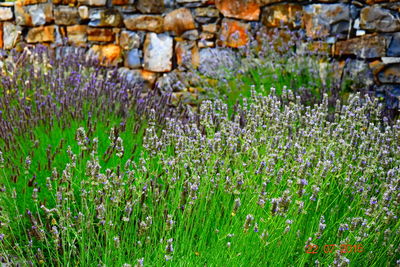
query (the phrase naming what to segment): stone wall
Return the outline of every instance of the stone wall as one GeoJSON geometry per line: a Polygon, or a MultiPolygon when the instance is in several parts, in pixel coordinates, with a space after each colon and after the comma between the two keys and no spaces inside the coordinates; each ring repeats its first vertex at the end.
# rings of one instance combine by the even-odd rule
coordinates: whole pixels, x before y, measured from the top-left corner
{"type": "Polygon", "coordinates": [[[0,3],[0,48],[8,50],[14,48],[41,43],[55,48],[67,45],[87,49],[87,53],[105,59],[103,63],[112,66],[120,66],[124,70],[153,84],[162,73],[170,72],[189,59],[195,67],[202,63],[202,59],[210,49],[219,46],[237,48],[245,45],[252,39],[250,35],[251,30],[267,31],[273,28],[288,28],[303,34],[309,44],[318,43],[323,40],[324,46],[332,56],[343,62],[343,69],[350,68],[356,72],[366,66],[371,74],[363,79],[379,91],[385,90],[389,94],[400,95],[400,1],[386,0],[322,0],[318,1],[244,0],[20,0],[14,3],[0,3]]]}

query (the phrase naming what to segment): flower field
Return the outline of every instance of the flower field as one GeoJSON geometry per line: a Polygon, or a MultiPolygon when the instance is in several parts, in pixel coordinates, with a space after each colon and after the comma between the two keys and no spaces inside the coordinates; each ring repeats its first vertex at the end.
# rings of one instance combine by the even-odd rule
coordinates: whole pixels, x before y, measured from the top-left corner
{"type": "Polygon", "coordinates": [[[170,104],[171,95],[143,91],[141,84],[133,83],[119,76],[117,71],[108,70],[78,56],[61,59],[50,58],[43,50],[16,55],[10,54],[3,66],[0,87],[0,258],[3,266],[291,266],[399,266],[400,259],[400,120],[390,121],[381,115],[384,107],[377,99],[359,94],[353,94],[341,101],[325,94],[311,103],[305,103],[298,94],[282,86],[277,93],[273,87],[266,94],[263,85],[248,88],[249,96],[233,105],[227,98],[206,98],[194,107],[170,104]]]}

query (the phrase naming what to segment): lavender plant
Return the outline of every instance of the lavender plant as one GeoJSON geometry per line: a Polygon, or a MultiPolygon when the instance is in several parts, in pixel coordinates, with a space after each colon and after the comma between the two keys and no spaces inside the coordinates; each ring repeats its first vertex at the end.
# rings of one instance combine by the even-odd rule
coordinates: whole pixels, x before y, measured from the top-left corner
{"type": "Polygon", "coordinates": [[[328,104],[326,95],[320,105],[306,106],[293,93],[283,90],[287,101],[280,101],[273,91],[268,97],[253,92],[251,98],[236,106],[233,116],[228,116],[228,106],[219,100],[202,102],[198,116],[192,113],[187,121],[167,116],[165,127],[160,127],[155,110],[151,108],[139,151],[134,152],[132,148],[138,137],[134,120],[120,125],[117,118],[111,123],[99,124],[97,131],[78,120],[51,132],[42,131],[24,142],[20,141],[21,150],[16,151],[2,150],[0,166],[2,179],[1,202],[1,259],[7,264],[83,265],[129,266],[222,265],[242,266],[246,264],[283,266],[328,265],[334,266],[361,265],[383,266],[396,264],[400,258],[399,212],[400,120],[391,125],[377,118],[382,107],[376,100],[355,95],[345,105],[337,102],[333,120],[328,120],[328,104]],[[357,245],[358,252],[342,254],[340,246],[344,244],[357,245]],[[310,245],[318,245],[320,249],[317,254],[307,254],[305,248],[310,245]],[[45,157],[43,147],[49,142],[61,143],[50,150],[45,157]],[[323,247],[330,244],[336,245],[330,253],[323,253],[323,247]]]}
{"type": "Polygon", "coordinates": [[[334,60],[330,59],[327,45],[321,42],[312,42],[297,32],[289,29],[274,30],[255,28],[250,36],[251,40],[246,46],[235,52],[226,47],[221,51],[215,51],[215,55],[209,57],[200,68],[198,74],[194,69],[193,72],[204,78],[202,86],[208,89],[206,93],[215,97],[219,97],[232,106],[243,97],[250,98],[251,90],[266,94],[270,93],[270,88],[276,88],[276,94],[281,95],[283,89],[290,88],[296,95],[300,95],[303,103],[310,104],[319,103],[325,93],[329,95],[332,103],[338,98],[344,99],[347,89],[339,76],[339,64],[334,60]]]}
{"type": "Polygon", "coordinates": [[[68,49],[61,50],[55,55],[45,48],[38,46],[32,50],[26,48],[22,54],[10,53],[2,63],[1,69],[2,75],[0,81],[0,91],[3,95],[0,99],[0,137],[8,142],[16,136],[29,133],[33,126],[46,125],[51,126],[58,124],[66,128],[70,120],[79,120],[90,117],[101,117],[104,121],[108,120],[107,114],[117,114],[120,118],[125,118],[130,115],[133,109],[138,116],[145,116],[152,107],[156,110],[159,118],[185,113],[182,108],[174,109],[169,107],[170,94],[159,95],[156,91],[145,92],[142,80],[128,79],[115,69],[102,68],[94,58],[86,58],[83,50],[77,50],[68,53],[68,49]],[[61,123],[64,119],[65,123],[61,123]]]}

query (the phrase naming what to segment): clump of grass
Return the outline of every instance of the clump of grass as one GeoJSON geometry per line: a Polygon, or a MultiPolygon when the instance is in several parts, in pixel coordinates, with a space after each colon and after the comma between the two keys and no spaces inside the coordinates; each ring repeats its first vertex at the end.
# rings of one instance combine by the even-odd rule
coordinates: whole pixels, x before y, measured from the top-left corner
{"type": "Polygon", "coordinates": [[[113,123],[106,124],[88,119],[71,122],[67,130],[55,129],[51,132],[36,130],[28,140],[19,140],[22,150],[2,152],[1,233],[1,255],[4,262],[27,264],[65,265],[72,264],[85,265],[102,264],[115,266],[144,265],[246,265],[309,265],[317,262],[322,265],[372,265],[381,266],[395,264],[399,257],[399,151],[399,120],[392,126],[378,121],[380,107],[375,100],[353,96],[347,105],[336,104],[333,121],[329,120],[327,97],[313,107],[303,105],[293,93],[284,91],[287,101],[281,102],[273,91],[268,97],[253,92],[251,98],[236,106],[232,118],[228,113],[228,106],[219,100],[203,102],[198,115],[191,115],[185,123],[178,119],[167,118],[165,128],[156,120],[157,111],[150,110],[148,122],[143,126],[144,136],[140,137],[129,120],[121,125],[111,116],[113,123]],[[340,244],[355,245],[358,252],[340,253],[340,244]],[[305,247],[316,244],[320,248],[317,254],[306,254],[305,247]],[[39,153],[48,142],[54,142],[47,156],[39,153]],[[329,244],[337,244],[332,253],[323,253],[323,247],[329,244]],[[132,150],[135,143],[142,149],[132,150]]]}

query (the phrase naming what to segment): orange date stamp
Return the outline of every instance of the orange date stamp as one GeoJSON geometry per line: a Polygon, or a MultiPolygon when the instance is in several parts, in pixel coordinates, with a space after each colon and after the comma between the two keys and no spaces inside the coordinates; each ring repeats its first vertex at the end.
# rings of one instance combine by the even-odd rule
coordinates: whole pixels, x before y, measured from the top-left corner
{"type": "Polygon", "coordinates": [[[314,244],[310,244],[305,246],[305,253],[310,254],[316,254],[320,252],[319,250],[320,250],[327,254],[336,252],[338,250],[342,253],[361,253],[364,251],[364,247],[360,244],[353,245],[347,244],[339,244],[341,245],[334,244],[324,245],[324,246],[320,248],[320,246],[314,244]]]}

